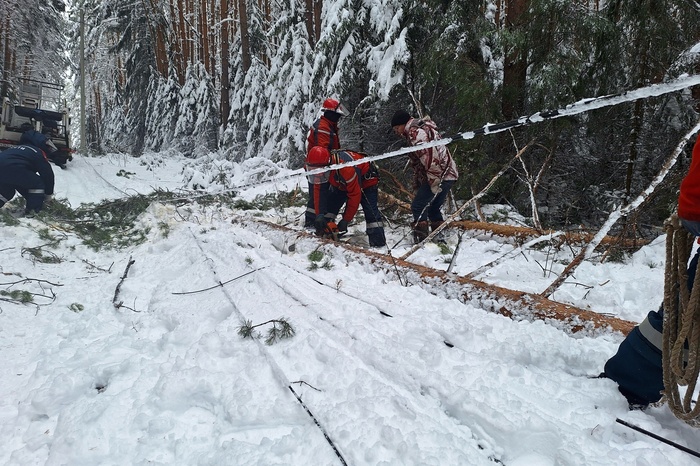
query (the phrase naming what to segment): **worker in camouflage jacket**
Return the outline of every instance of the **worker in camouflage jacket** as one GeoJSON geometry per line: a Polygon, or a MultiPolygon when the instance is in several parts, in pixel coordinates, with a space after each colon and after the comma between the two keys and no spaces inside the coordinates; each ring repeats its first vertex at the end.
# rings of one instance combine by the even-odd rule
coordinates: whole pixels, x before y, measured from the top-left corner
{"type": "MultiPolygon", "coordinates": [[[[433,231],[440,226],[444,221],[441,209],[449,191],[459,176],[456,164],[445,144],[433,147],[417,150],[408,154],[409,160],[413,169],[414,178],[413,187],[415,194],[411,207],[413,218],[412,227],[416,244],[422,241],[429,235],[429,226],[433,231]]],[[[391,119],[391,126],[396,134],[404,138],[413,146],[418,146],[422,144],[442,139],[434,122],[428,117],[421,119],[413,118],[406,111],[398,110],[391,119]]]]}
{"type": "Polygon", "coordinates": [[[17,191],[26,200],[25,215],[32,216],[42,209],[45,200],[50,199],[54,192],[54,173],[46,155],[58,150],[49,138],[33,129],[23,133],[20,140],[20,144],[0,152],[0,207],[11,200],[17,191]]]}

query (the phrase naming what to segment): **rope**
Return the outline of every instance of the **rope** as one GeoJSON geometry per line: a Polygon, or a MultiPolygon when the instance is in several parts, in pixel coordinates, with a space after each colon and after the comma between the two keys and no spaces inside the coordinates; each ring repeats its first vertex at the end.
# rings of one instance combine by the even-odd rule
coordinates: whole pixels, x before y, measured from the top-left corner
{"type": "Polygon", "coordinates": [[[666,250],[666,261],[664,291],[664,313],[662,347],[662,358],[664,394],[671,410],[676,417],[695,427],[700,427],[700,402],[692,406],[692,400],[700,371],[700,270],[696,270],[692,291],[688,289],[688,277],[687,266],[695,237],[683,228],[677,216],[674,215],[664,223],[667,235],[666,250]],[[681,396],[679,387],[686,387],[685,394],[681,396]]]}

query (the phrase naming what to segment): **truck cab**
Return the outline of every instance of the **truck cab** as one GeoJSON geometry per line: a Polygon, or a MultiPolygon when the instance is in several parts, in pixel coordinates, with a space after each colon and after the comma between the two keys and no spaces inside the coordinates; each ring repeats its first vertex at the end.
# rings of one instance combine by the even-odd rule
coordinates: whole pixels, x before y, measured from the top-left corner
{"type": "Polygon", "coordinates": [[[63,95],[64,86],[48,82],[29,79],[25,79],[20,84],[13,99],[9,96],[3,97],[2,110],[0,117],[0,150],[19,144],[22,133],[30,129],[34,129],[50,138],[58,150],[51,155],[47,155],[51,161],[62,168],[66,168],[66,163],[72,159],[72,153],[69,131],[70,119],[63,95]]]}

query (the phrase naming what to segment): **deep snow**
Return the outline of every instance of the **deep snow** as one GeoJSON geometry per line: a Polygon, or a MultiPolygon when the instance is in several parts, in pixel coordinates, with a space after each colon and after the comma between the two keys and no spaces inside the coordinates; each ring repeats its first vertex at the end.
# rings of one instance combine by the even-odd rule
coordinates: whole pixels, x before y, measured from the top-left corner
{"type": "MultiPolygon", "coordinates": [[[[459,290],[426,285],[407,273],[381,271],[361,255],[259,224],[256,219],[299,226],[304,208],[265,211],[241,211],[195,204],[181,207],[153,203],[140,222],[151,227],[147,243],[120,250],[92,251],[67,226],[23,217],[19,226],[1,226],[0,290],[25,290],[35,293],[34,304],[19,305],[0,300],[0,465],[217,464],[341,465],[333,446],[349,465],[700,465],[700,460],[614,422],[618,417],[697,450],[698,431],[675,419],[665,405],[631,413],[612,381],[595,378],[622,339],[620,334],[571,335],[542,322],[514,321],[488,311],[493,303],[461,303],[459,290]],[[297,334],[272,344],[240,337],[238,330],[244,320],[256,324],[285,317],[297,334]],[[56,253],[60,263],[41,263],[26,252],[29,246],[56,253]],[[324,252],[323,266],[313,270],[309,254],[317,248],[324,252]],[[49,247],[47,235],[59,243],[49,247]],[[123,279],[130,257],[134,262],[123,279]]],[[[114,154],[98,158],[77,156],[66,171],[55,168],[58,196],[74,206],[159,188],[220,190],[222,186],[212,181],[215,173],[228,173],[228,186],[239,186],[269,177],[275,169],[256,159],[237,166],[213,156],[206,164],[168,154],[150,154],[137,158],[114,154]]],[[[621,263],[586,263],[553,295],[553,299],[638,322],[660,303],[663,290],[664,240],[663,235],[621,263]]],[[[482,235],[464,239],[452,271],[463,275],[510,252],[506,260],[475,279],[514,289],[536,292],[544,290],[573,256],[568,248],[519,251],[503,239],[482,235]]],[[[450,258],[431,243],[409,259],[417,263],[446,270],[450,258]]],[[[245,200],[267,191],[307,184],[299,177],[282,183],[261,185],[237,194],[245,200]]],[[[399,227],[388,231],[394,257],[410,247],[402,239],[406,232],[399,227]]],[[[362,225],[355,223],[356,239],[363,240],[362,225]]],[[[458,234],[451,232],[449,238],[453,250],[458,234]]]]}

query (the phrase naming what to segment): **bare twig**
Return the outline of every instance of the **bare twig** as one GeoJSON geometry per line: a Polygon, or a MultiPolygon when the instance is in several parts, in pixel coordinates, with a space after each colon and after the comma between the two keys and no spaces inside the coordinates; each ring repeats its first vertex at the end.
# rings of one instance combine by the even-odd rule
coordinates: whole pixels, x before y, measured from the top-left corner
{"type": "Polygon", "coordinates": [[[115,305],[115,308],[119,309],[120,308],[125,308],[132,311],[137,313],[142,312],[135,309],[136,303],[135,305],[136,299],[134,299],[134,307],[129,307],[123,304],[123,302],[120,302],[115,305]]]}
{"type": "Polygon", "coordinates": [[[50,282],[46,280],[40,279],[36,279],[27,277],[17,281],[13,282],[4,283],[0,283],[0,286],[7,286],[24,283],[35,282],[40,283],[44,283],[48,284],[52,286],[64,286],[61,284],[50,282]]]}
{"type": "Polygon", "coordinates": [[[462,245],[462,239],[465,233],[463,232],[462,232],[458,234],[458,238],[456,247],[454,252],[451,258],[450,262],[446,271],[449,273],[451,273],[455,264],[455,261],[462,245]]]}
{"type": "Polygon", "coordinates": [[[214,286],[203,289],[191,291],[181,292],[173,292],[172,295],[181,295],[198,293],[211,290],[220,287],[222,287],[227,284],[234,281],[260,270],[265,268],[268,266],[264,266],[253,270],[233,278],[229,280],[224,282],[220,282],[214,286]]]}
{"type": "Polygon", "coordinates": [[[8,298],[0,297],[0,301],[9,302],[9,303],[22,305],[23,304],[29,304],[27,303],[19,300],[8,298]]]}
{"type": "MultiPolygon", "coordinates": [[[[115,290],[113,300],[113,304],[116,309],[123,307],[123,301],[118,301],[119,294],[121,286],[126,278],[128,274],[130,268],[135,262],[130,255],[128,263],[120,280],[115,290]]],[[[127,308],[135,312],[138,312],[133,309],[127,308]]]]}
{"type": "Polygon", "coordinates": [[[302,384],[306,385],[311,388],[319,392],[323,391],[311,385],[304,381],[299,380],[299,381],[290,382],[290,384],[297,384],[302,385],[302,384]]]}
{"type": "Polygon", "coordinates": [[[85,259],[83,259],[82,262],[83,262],[89,266],[100,271],[109,273],[114,263],[112,263],[109,267],[109,269],[104,269],[97,266],[91,263],[85,259]]]}

